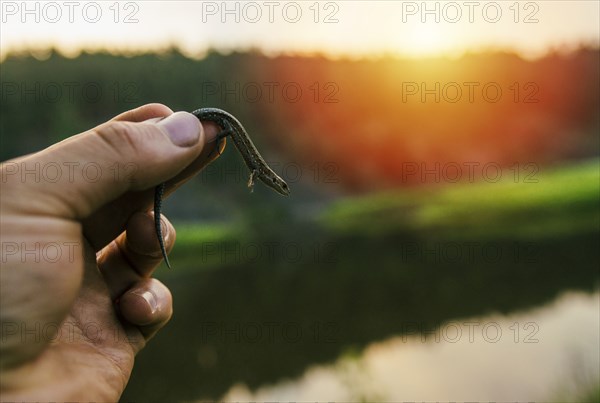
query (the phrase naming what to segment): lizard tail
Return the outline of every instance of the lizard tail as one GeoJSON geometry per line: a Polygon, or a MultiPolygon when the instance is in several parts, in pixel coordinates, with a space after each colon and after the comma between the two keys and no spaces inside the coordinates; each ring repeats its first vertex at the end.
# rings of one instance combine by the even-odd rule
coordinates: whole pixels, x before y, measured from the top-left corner
{"type": "Polygon", "coordinates": [[[155,230],[156,232],[160,247],[164,260],[168,268],[171,269],[171,265],[169,261],[165,246],[163,235],[162,233],[161,218],[162,197],[165,189],[165,185],[164,183],[157,186],[155,190],[154,211],[155,230]]]}

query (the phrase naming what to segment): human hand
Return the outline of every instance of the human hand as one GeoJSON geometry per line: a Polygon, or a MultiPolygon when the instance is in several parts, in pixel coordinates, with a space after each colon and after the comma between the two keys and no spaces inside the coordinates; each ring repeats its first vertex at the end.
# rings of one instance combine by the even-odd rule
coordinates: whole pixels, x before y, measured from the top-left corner
{"type": "MultiPolygon", "coordinates": [[[[167,194],[187,180],[219,155],[215,149],[218,126],[208,123],[201,125],[195,116],[184,112],[174,113],[163,105],[151,104],[124,113],[89,131],[79,134],[39,152],[0,164],[2,183],[0,198],[2,261],[0,273],[0,317],[2,331],[0,349],[0,389],[2,401],[117,401],[129,380],[135,355],[172,316],[172,301],[170,291],[151,275],[162,259],[150,210],[155,185],[167,181],[167,194]],[[46,173],[41,179],[33,173],[36,169],[46,173]]],[[[163,217],[163,233],[168,251],[174,246],[175,234],[173,226],[163,217]]]]}

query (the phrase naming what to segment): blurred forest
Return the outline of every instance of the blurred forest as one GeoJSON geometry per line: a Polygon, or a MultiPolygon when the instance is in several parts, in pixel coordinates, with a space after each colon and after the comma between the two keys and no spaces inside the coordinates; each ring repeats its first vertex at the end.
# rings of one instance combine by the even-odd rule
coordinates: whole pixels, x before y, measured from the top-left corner
{"type": "MultiPolygon", "coordinates": [[[[226,109],[238,117],[265,151],[267,159],[282,164],[279,169],[292,183],[296,201],[416,185],[436,183],[435,176],[406,175],[406,163],[435,164],[455,163],[463,167],[464,162],[493,162],[505,167],[518,163],[555,164],[563,161],[598,156],[600,143],[599,50],[586,48],[567,54],[552,53],[541,59],[529,61],[508,53],[468,54],[458,59],[403,60],[388,58],[373,60],[331,60],[324,57],[265,56],[257,52],[222,54],[212,50],[201,60],[189,59],[174,48],[159,54],[119,56],[106,53],[82,54],[72,60],[52,50],[42,55],[11,55],[1,63],[2,94],[0,107],[2,140],[0,158],[4,160],[40,149],[68,136],[90,128],[123,111],[150,102],[161,102],[176,110],[191,110],[208,106],[226,109]],[[437,86],[437,95],[429,94],[437,86]]],[[[246,173],[233,153],[226,152],[215,170],[188,185],[190,194],[202,198],[224,179],[245,183],[246,173]],[[197,190],[201,183],[209,183],[208,189],[197,190]]],[[[183,219],[196,218],[191,210],[182,206],[175,211],[183,219]]],[[[244,192],[243,186],[233,185],[222,192],[244,192]]]]}

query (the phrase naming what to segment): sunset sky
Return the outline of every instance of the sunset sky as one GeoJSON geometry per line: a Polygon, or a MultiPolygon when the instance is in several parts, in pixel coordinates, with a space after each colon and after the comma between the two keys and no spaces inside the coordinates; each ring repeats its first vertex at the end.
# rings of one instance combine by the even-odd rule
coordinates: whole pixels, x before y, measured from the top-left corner
{"type": "Polygon", "coordinates": [[[411,57],[448,55],[455,56],[469,50],[499,48],[516,50],[526,57],[537,57],[554,48],[569,49],[580,43],[597,45],[600,37],[599,28],[600,1],[500,1],[496,2],[442,1],[337,1],[261,2],[161,1],[115,2],[111,1],[89,2],[39,2],[1,1],[1,58],[11,51],[29,48],[40,49],[53,46],[68,54],[76,54],[81,48],[132,51],[161,49],[175,43],[191,56],[200,56],[211,47],[223,50],[257,48],[272,54],[287,52],[301,53],[322,52],[332,55],[368,56],[389,53],[411,57]]]}

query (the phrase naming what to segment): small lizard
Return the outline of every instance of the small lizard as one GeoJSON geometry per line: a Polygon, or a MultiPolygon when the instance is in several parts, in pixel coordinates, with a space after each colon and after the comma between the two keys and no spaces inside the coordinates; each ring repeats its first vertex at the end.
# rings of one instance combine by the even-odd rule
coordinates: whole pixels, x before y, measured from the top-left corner
{"type": "MultiPolygon", "coordinates": [[[[217,136],[217,145],[216,149],[219,150],[220,142],[223,138],[230,137],[233,141],[235,146],[238,150],[250,172],[250,177],[248,183],[249,188],[253,188],[255,179],[259,180],[280,194],[286,196],[290,194],[290,190],[286,182],[271,169],[262,157],[253,143],[247,132],[242,125],[234,116],[223,110],[215,108],[202,108],[192,112],[200,121],[210,121],[216,123],[222,130],[217,136]]],[[[165,184],[163,183],[155,187],[154,208],[154,212],[155,228],[161,251],[166,264],[170,270],[171,266],[166,251],[162,232],[161,221],[162,198],[165,190],[165,184]]]]}

